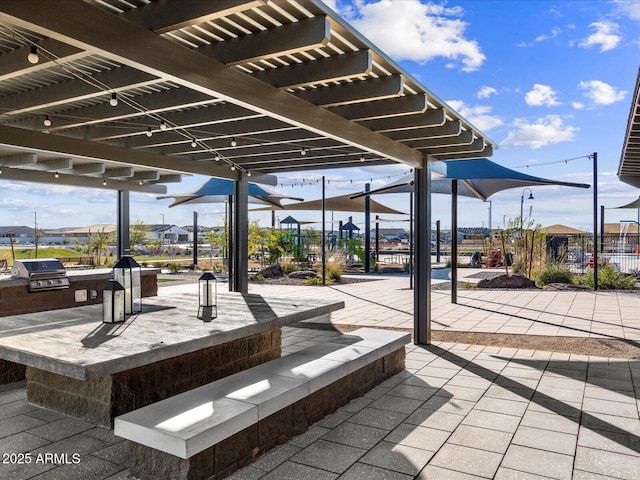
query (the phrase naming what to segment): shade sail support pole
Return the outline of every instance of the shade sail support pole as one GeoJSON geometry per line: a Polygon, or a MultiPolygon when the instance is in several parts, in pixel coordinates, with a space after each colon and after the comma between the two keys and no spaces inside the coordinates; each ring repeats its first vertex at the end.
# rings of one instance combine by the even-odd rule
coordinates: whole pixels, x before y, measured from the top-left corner
{"type": "Polygon", "coordinates": [[[414,170],[414,180],[415,190],[414,194],[415,204],[415,248],[416,252],[414,302],[414,343],[418,345],[431,344],[431,273],[430,242],[431,233],[430,229],[431,221],[431,170],[430,165],[425,156],[423,168],[414,170]]]}
{"type": "Polygon", "coordinates": [[[234,250],[233,257],[234,268],[233,287],[235,292],[244,293],[248,293],[248,176],[239,170],[234,184],[233,209],[234,224],[233,235],[234,250]]]}
{"type": "Polygon", "coordinates": [[[325,215],[326,217],[325,186],[325,176],[322,176],[322,239],[321,246],[322,250],[321,254],[322,266],[322,285],[325,286],[326,284],[326,222],[325,215]]]}
{"type": "Polygon", "coordinates": [[[453,178],[451,188],[451,218],[452,222],[451,233],[451,270],[450,274],[451,278],[451,303],[457,304],[457,277],[458,241],[457,207],[458,195],[458,180],[453,178]]]}
{"type": "Polygon", "coordinates": [[[119,190],[117,197],[117,244],[118,258],[131,253],[130,242],[130,193],[126,190],[119,190]]]}

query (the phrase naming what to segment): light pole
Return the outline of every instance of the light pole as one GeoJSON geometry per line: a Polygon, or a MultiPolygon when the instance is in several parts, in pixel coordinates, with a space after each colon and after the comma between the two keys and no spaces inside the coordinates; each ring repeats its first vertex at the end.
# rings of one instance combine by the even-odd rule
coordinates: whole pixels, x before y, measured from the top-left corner
{"type": "Polygon", "coordinates": [[[38,244],[37,225],[37,213],[38,212],[34,211],[33,212],[29,212],[34,214],[34,234],[35,254],[35,258],[37,258],[38,254],[38,244]]]}
{"type": "Polygon", "coordinates": [[[525,191],[529,190],[530,196],[529,194],[528,200],[534,200],[534,198],[531,190],[529,187],[525,187],[522,192],[520,206],[520,229],[522,232],[523,226],[523,209],[524,197],[525,191]]]}

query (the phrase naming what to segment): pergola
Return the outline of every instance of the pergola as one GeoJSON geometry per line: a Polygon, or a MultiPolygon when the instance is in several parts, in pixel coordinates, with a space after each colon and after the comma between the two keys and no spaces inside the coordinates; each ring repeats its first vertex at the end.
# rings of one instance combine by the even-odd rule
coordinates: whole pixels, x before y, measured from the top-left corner
{"type": "Polygon", "coordinates": [[[621,181],[640,188],[640,69],[639,71],[631,105],[625,137],[617,174],[621,181]]]}
{"type": "Polygon", "coordinates": [[[488,157],[496,146],[492,142],[319,0],[55,0],[2,0],[0,8],[0,178],[118,190],[118,242],[120,255],[128,250],[129,191],[166,194],[166,183],[179,181],[183,173],[234,179],[233,212],[233,252],[230,289],[244,293],[247,289],[248,180],[274,185],[277,172],[403,163],[415,168],[416,201],[416,343],[429,342],[429,161],[488,157]]]}

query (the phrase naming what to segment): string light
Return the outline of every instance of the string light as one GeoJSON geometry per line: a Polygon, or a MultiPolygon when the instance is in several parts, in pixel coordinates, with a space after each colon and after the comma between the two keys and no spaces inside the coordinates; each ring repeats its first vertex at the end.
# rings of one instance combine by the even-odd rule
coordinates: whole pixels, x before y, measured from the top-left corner
{"type": "Polygon", "coordinates": [[[230,144],[232,147],[236,147],[237,146],[237,142],[234,136],[231,140],[230,144]]]}
{"type": "Polygon", "coordinates": [[[46,115],[44,120],[43,122],[44,126],[46,126],[48,127],[52,125],[52,121],[50,119],[48,115],[46,115]]]}
{"type": "Polygon", "coordinates": [[[246,173],[248,177],[251,177],[252,175],[251,171],[247,171],[246,173]]]}
{"type": "Polygon", "coordinates": [[[112,107],[114,107],[118,105],[118,101],[116,92],[112,92],[110,101],[109,102],[112,107]]]}
{"type": "Polygon", "coordinates": [[[58,176],[60,176],[58,172],[55,172],[54,176],[56,179],[60,177],[58,176]]]}
{"type": "Polygon", "coordinates": [[[106,179],[103,179],[102,184],[104,186],[108,185],[107,184],[107,183],[106,179]]]}
{"type": "Polygon", "coordinates": [[[153,134],[151,127],[149,126],[146,132],[146,136],[149,137],[151,137],[153,134]]]}
{"type": "Polygon", "coordinates": [[[305,156],[307,153],[307,148],[305,147],[303,147],[300,152],[301,156],[305,156]]]}
{"type": "Polygon", "coordinates": [[[235,165],[231,165],[231,170],[233,171],[237,170],[236,169],[235,165]]]}
{"type": "Polygon", "coordinates": [[[361,163],[364,163],[365,162],[365,158],[364,155],[361,155],[360,160],[361,163]]]}
{"type": "Polygon", "coordinates": [[[218,162],[220,161],[221,157],[220,155],[216,153],[215,157],[215,161],[218,162]]]}
{"type": "Polygon", "coordinates": [[[195,138],[193,138],[191,142],[191,146],[192,148],[196,148],[197,146],[197,142],[195,138]]]}
{"type": "Polygon", "coordinates": [[[164,119],[162,119],[160,123],[160,130],[164,131],[167,130],[167,125],[164,119]]]}
{"type": "Polygon", "coordinates": [[[2,170],[0,167],[0,176],[2,174],[2,170]]]}
{"type": "Polygon", "coordinates": [[[36,45],[32,45],[30,48],[30,52],[27,57],[28,61],[32,64],[36,64],[40,61],[39,60],[38,50],[36,45]]]}
{"type": "Polygon", "coordinates": [[[569,162],[585,158],[591,158],[591,155],[582,155],[584,156],[580,156],[561,160],[554,161],[543,163],[527,164],[514,167],[512,168],[527,168],[541,166],[551,165],[563,163],[566,164],[569,162]]]}

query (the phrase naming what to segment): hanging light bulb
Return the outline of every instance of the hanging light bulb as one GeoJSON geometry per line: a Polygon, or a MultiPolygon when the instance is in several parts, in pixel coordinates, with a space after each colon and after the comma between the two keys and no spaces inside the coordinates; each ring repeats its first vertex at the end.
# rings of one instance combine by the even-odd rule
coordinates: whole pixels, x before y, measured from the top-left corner
{"type": "Polygon", "coordinates": [[[216,153],[215,157],[215,161],[218,162],[219,162],[221,158],[219,154],[216,153]]]}
{"type": "Polygon", "coordinates": [[[141,181],[138,182],[139,185],[143,185],[143,182],[141,181]]]}
{"type": "Polygon", "coordinates": [[[2,174],[2,170],[0,167],[0,176],[2,174]]]}
{"type": "Polygon", "coordinates": [[[361,155],[360,160],[361,163],[364,163],[365,162],[365,158],[364,155],[361,155]]]}
{"type": "Polygon", "coordinates": [[[231,170],[233,171],[237,170],[236,169],[235,165],[231,165],[231,170]]]}
{"type": "Polygon", "coordinates": [[[247,171],[246,173],[248,177],[251,177],[252,174],[251,171],[247,171]]]}
{"type": "Polygon", "coordinates": [[[107,184],[107,183],[106,179],[103,179],[102,184],[104,186],[108,185],[107,184]]]}
{"type": "Polygon", "coordinates": [[[197,147],[197,142],[195,138],[193,138],[191,142],[191,147],[193,148],[197,147]]]}
{"type": "Polygon", "coordinates": [[[109,100],[110,105],[114,107],[118,105],[118,101],[116,92],[112,92],[110,102],[109,100]]]}
{"type": "Polygon", "coordinates": [[[303,147],[300,152],[301,156],[305,156],[307,153],[307,148],[305,147],[303,147]]]}
{"type": "Polygon", "coordinates": [[[149,126],[147,130],[146,135],[147,137],[151,137],[153,134],[153,133],[150,126],[149,126]]]}
{"type": "Polygon", "coordinates": [[[164,131],[167,130],[167,125],[164,119],[162,119],[160,123],[160,130],[164,131]]]}
{"type": "Polygon", "coordinates": [[[58,172],[55,172],[54,176],[56,179],[60,177],[58,176],[60,176],[58,172]]]}
{"type": "Polygon", "coordinates": [[[43,123],[44,125],[48,127],[52,125],[52,123],[48,115],[46,115],[44,120],[43,123]]]}
{"type": "Polygon", "coordinates": [[[37,46],[33,45],[30,48],[30,52],[27,57],[28,61],[32,64],[36,64],[39,62],[39,58],[37,46]]]}
{"type": "Polygon", "coordinates": [[[231,143],[230,143],[232,147],[233,147],[237,146],[237,142],[234,136],[231,140],[231,143]]]}

